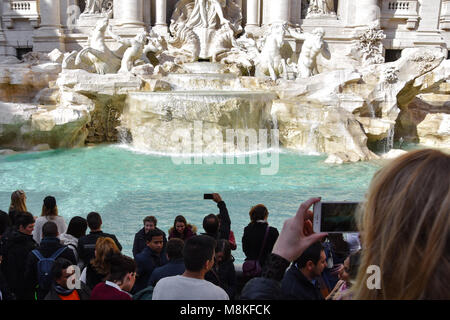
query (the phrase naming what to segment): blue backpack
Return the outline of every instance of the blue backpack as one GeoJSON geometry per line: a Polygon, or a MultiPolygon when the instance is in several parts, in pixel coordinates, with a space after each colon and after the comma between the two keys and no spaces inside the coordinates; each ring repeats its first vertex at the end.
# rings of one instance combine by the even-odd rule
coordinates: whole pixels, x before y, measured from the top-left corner
{"type": "Polygon", "coordinates": [[[39,259],[37,265],[37,275],[39,288],[43,290],[49,290],[51,286],[52,282],[52,268],[55,261],[58,257],[67,247],[66,246],[57,250],[53,255],[48,258],[44,258],[40,252],[36,249],[31,252],[39,259]]]}

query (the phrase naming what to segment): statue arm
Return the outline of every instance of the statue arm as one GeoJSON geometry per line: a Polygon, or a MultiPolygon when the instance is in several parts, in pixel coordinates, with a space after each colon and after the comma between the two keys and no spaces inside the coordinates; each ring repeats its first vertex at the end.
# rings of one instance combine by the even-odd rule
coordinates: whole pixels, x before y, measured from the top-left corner
{"type": "Polygon", "coordinates": [[[332,59],[331,58],[331,52],[330,52],[328,44],[325,41],[322,48],[322,55],[328,60],[332,59]]]}
{"type": "Polygon", "coordinates": [[[115,34],[112,30],[111,26],[109,25],[107,30],[109,35],[116,41],[122,44],[127,46],[131,46],[132,44],[130,40],[121,38],[121,37],[115,34]]]}
{"type": "Polygon", "coordinates": [[[306,40],[307,36],[303,33],[300,33],[294,30],[295,29],[290,29],[289,32],[290,35],[296,39],[301,40],[306,40]]]}

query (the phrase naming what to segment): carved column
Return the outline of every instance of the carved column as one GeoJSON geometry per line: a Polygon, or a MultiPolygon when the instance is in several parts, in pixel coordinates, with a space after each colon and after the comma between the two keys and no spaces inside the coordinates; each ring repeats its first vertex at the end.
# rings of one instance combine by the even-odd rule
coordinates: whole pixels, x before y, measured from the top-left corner
{"type": "Polygon", "coordinates": [[[355,25],[359,26],[374,25],[380,26],[380,21],[381,11],[377,0],[354,0],[354,9],[353,13],[355,14],[355,25]]]}
{"type": "Polygon", "coordinates": [[[260,25],[259,20],[259,18],[260,0],[247,0],[247,8],[246,6],[247,14],[247,20],[245,28],[246,32],[250,33],[254,33],[258,30],[260,25]]]}
{"type": "Polygon", "coordinates": [[[155,24],[154,28],[153,28],[155,32],[161,35],[168,35],[168,28],[166,19],[167,15],[167,0],[156,0],[155,5],[155,24]]]}
{"type": "Polygon", "coordinates": [[[290,22],[290,11],[291,5],[290,0],[279,0],[277,1],[270,1],[270,24],[277,23],[283,23],[290,22]]]}
{"type": "Polygon", "coordinates": [[[40,0],[39,3],[40,24],[40,28],[36,30],[33,36],[34,46],[33,51],[42,52],[49,52],[56,48],[62,51],[65,50],[64,46],[63,33],[61,29],[60,8],[60,1],[48,0],[40,0]]]}
{"type": "Polygon", "coordinates": [[[0,0],[0,56],[6,55],[6,39],[3,32],[2,27],[2,16],[3,8],[3,4],[0,0]]]}
{"type": "Polygon", "coordinates": [[[117,21],[117,25],[127,27],[134,28],[138,27],[139,28],[144,26],[143,19],[143,4],[142,0],[121,0],[119,1],[114,1],[114,17],[117,21]]]}

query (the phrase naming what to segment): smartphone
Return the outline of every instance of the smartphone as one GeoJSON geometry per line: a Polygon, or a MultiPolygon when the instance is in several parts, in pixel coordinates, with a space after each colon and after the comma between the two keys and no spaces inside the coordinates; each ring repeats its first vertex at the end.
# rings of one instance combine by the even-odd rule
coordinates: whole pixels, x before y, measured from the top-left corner
{"type": "Polygon", "coordinates": [[[204,200],[212,200],[213,198],[213,194],[204,194],[204,200]]]}
{"type": "Polygon", "coordinates": [[[349,233],[358,232],[355,217],[355,212],[359,205],[359,202],[347,202],[319,202],[315,204],[313,210],[314,214],[313,225],[314,232],[343,233],[349,233]]]}

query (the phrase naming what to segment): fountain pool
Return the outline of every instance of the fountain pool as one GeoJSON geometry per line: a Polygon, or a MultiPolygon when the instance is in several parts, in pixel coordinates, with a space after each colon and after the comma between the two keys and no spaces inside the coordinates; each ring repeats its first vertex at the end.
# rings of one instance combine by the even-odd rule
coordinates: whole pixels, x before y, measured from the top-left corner
{"type": "Polygon", "coordinates": [[[158,218],[158,227],[166,232],[171,226],[176,215],[182,214],[202,232],[202,219],[206,214],[219,212],[212,200],[203,200],[203,193],[219,192],[227,204],[238,246],[238,250],[233,253],[238,264],[244,260],[241,242],[244,227],[249,223],[248,212],[251,206],[262,202],[269,208],[269,223],[280,230],[285,219],[293,215],[302,201],[314,196],[321,196],[325,200],[362,200],[373,175],[381,166],[383,162],[364,162],[341,165],[324,164],[325,156],[309,156],[283,151],[279,155],[279,173],[271,176],[260,175],[260,165],[241,165],[206,165],[176,165],[171,157],[138,152],[125,145],[106,145],[97,147],[18,154],[0,157],[0,175],[2,183],[0,189],[0,209],[7,211],[12,190],[22,189],[26,192],[28,210],[36,216],[40,215],[43,198],[49,194],[56,197],[60,214],[69,222],[71,217],[78,215],[85,217],[91,211],[97,211],[103,216],[103,231],[116,234],[124,249],[124,254],[131,255],[134,235],[142,226],[142,219],[149,214],[158,218]]]}

